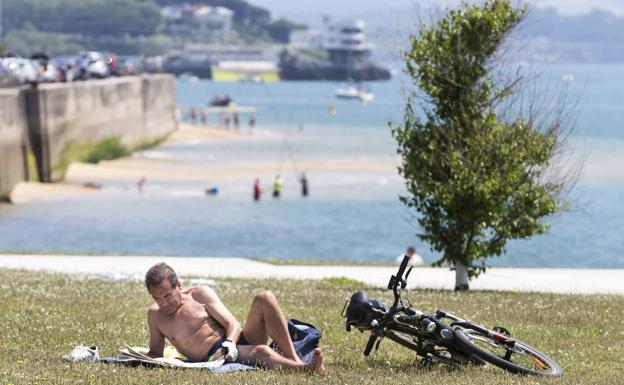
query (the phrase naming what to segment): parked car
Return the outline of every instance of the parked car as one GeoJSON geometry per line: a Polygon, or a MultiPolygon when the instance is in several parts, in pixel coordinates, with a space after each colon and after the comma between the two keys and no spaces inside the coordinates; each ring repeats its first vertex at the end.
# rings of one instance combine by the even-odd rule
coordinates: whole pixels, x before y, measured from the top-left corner
{"type": "Polygon", "coordinates": [[[78,70],[76,64],[76,60],[74,56],[70,55],[56,55],[52,59],[58,66],[61,72],[61,77],[60,81],[67,82],[71,82],[78,79],[78,70]]]}
{"type": "Polygon", "coordinates": [[[38,82],[58,82],[62,80],[62,71],[58,64],[47,55],[42,53],[31,55],[31,59],[38,71],[38,82]]]}
{"type": "Polygon", "coordinates": [[[43,75],[44,81],[49,82],[60,82],[64,80],[64,72],[59,63],[52,59],[48,61],[48,62],[43,75]]]}
{"type": "Polygon", "coordinates": [[[118,56],[116,63],[116,71],[119,76],[124,76],[137,75],[145,72],[143,68],[141,58],[137,56],[118,56]]]}
{"type": "Polygon", "coordinates": [[[15,57],[8,57],[2,59],[2,66],[6,72],[18,82],[21,84],[30,83],[36,83],[38,80],[38,74],[37,69],[31,60],[23,58],[15,57]]]}
{"type": "Polygon", "coordinates": [[[11,76],[11,74],[6,70],[2,64],[1,59],[0,62],[0,87],[7,87],[14,86],[18,84],[15,78],[11,76]]]}
{"type": "Polygon", "coordinates": [[[145,56],[147,57],[137,58],[137,62],[140,66],[141,70],[141,73],[145,72],[150,73],[160,73],[164,72],[163,66],[164,64],[164,58],[161,56],[145,56]]]}
{"type": "Polygon", "coordinates": [[[78,78],[85,79],[93,77],[98,78],[105,78],[111,75],[104,56],[101,52],[93,51],[86,51],[79,54],[76,60],[76,64],[78,69],[78,78]]]}

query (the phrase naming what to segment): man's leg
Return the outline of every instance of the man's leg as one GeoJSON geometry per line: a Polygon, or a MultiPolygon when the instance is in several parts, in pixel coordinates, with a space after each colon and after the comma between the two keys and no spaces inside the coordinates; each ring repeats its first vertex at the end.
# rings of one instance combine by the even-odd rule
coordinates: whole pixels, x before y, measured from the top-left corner
{"type": "Polygon", "coordinates": [[[275,297],[270,291],[262,291],[254,297],[247,319],[244,325],[242,333],[244,337],[250,345],[266,345],[268,338],[273,339],[279,346],[285,358],[289,359],[298,364],[302,364],[295,350],[291,339],[288,330],[287,322],[275,297]]]}
{"type": "Polygon", "coordinates": [[[282,356],[264,343],[263,345],[242,345],[238,346],[238,362],[245,364],[257,365],[271,369],[301,369],[305,367],[304,363],[300,361],[296,361],[282,356]]]}
{"type": "Polygon", "coordinates": [[[313,358],[311,363],[307,365],[300,361],[296,361],[282,356],[272,349],[267,345],[240,345],[238,348],[238,362],[245,364],[257,365],[271,369],[291,369],[295,370],[302,369],[307,369],[313,372],[324,376],[326,372],[323,364],[323,355],[320,349],[317,348],[314,352],[313,358]]]}

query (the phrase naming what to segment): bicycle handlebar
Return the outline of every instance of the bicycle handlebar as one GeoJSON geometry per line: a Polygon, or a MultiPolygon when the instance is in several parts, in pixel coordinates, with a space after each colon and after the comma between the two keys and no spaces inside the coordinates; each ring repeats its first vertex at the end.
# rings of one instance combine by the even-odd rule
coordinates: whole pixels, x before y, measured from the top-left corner
{"type": "Polygon", "coordinates": [[[398,290],[399,286],[402,289],[406,287],[407,282],[403,279],[403,275],[407,267],[410,257],[405,254],[396,275],[392,275],[388,284],[388,289],[393,290],[395,300],[393,305],[384,316],[384,318],[379,325],[374,326],[364,351],[364,356],[369,356],[375,342],[379,336],[378,331],[383,328],[393,314],[395,314],[399,308],[400,298],[400,294],[398,290]]]}
{"type": "Polygon", "coordinates": [[[402,289],[406,286],[406,282],[407,281],[403,280],[403,275],[408,264],[410,258],[406,255],[404,255],[404,257],[402,261],[398,271],[397,274],[392,276],[388,284],[388,289],[393,290],[400,284],[402,289]]]}
{"type": "Polygon", "coordinates": [[[404,257],[399,268],[397,275],[397,277],[401,280],[409,261],[410,257],[406,255],[404,255],[404,257]]]}

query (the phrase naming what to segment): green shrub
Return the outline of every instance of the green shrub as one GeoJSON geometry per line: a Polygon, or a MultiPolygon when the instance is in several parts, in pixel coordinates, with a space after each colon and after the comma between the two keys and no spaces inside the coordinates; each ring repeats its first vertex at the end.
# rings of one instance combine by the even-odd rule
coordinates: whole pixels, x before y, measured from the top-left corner
{"type": "Polygon", "coordinates": [[[103,140],[97,143],[91,148],[87,150],[85,154],[81,158],[82,161],[95,164],[103,160],[109,160],[118,158],[124,156],[129,155],[130,153],[129,149],[123,145],[119,137],[112,137],[103,140]]]}

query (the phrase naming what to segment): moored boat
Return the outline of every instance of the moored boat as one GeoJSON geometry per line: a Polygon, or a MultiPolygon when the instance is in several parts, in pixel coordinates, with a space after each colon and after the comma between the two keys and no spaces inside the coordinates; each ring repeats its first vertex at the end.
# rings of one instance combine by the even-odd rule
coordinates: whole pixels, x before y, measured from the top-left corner
{"type": "Polygon", "coordinates": [[[347,86],[349,87],[340,88],[336,89],[336,94],[335,92],[337,98],[348,99],[357,99],[361,101],[367,102],[374,99],[374,93],[370,91],[357,86],[347,86]]]}

